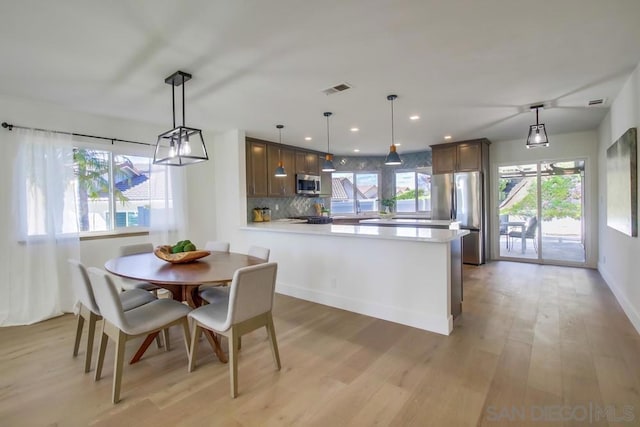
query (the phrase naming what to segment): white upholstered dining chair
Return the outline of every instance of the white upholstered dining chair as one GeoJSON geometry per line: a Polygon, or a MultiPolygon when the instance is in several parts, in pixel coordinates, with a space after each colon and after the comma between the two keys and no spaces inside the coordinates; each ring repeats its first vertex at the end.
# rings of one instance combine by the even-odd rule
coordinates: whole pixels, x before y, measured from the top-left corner
{"type": "MultiPolygon", "coordinates": [[[[94,296],[87,271],[84,265],[77,260],[69,259],[72,276],[72,282],[79,306],[77,325],[73,352],[73,356],[77,358],[84,322],[88,321],[87,345],[86,350],[84,371],[89,373],[92,355],[95,330],[97,321],[102,319],[102,317],[94,296]]],[[[133,289],[120,293],[117,295],[121,302],[123,310],[127,311],[156,300],[155,296],[148,292],[140,289],[133,289]]]]}
{"type": "Polygon", "coordinates": [[[220,241],[208,241],[205,245],[205,250],[220,252],[226,252],[228,253],[230,249],[230,245],[228,242],[220,241]]]}
{"type": "Polygon", "coordinates": [[[189,329],[187,316],[191,309],[187,306],[171,299],[158,299],[129,311],[124,311],[123,306],[118,296],[116,288],[108,274],[104,271],[97,268],[89,268],[88,271],[92,288],[96,302],[104,319],[95,376],[96,381],[100,379],[108,341],[110,337],[116,344],[114,363],[112,398],[114,404],[119,402],[125,350],[125,344],[130,339],[147,335],[164,330],[174,325],[182,325],[186,351],[189,352],[189,329]]]}
{"type": "MultiPolygon", "coordinates": [[[[144,253],[150,253],[154,251],[154,246],[150,243],[143,243],[141,244],[124,245],[119,248],[119,256],[126,256],[144,253]]],[[[159,288],[151,283],[132,280],[124,278],[120,278],[121,286],[123,290],[140,289],[153,292],[156,296],[159,288]]]]}
{"type": "Polygon", "coordinates": [[[228,298],[222,298],[214,302],[196,309],[189,314],[189,318],[193,321],[192,325],[191,344],[189,355],[189,373],[195,368],[198,340],[203,328],[228,337],[229,349],[230,389],[232,398],[237,397],[238,383],[237,379],[239,339],[242,335],[264,326],[267,330],[271,346],[272,354],[277,370],[281,370],[281,365],[272,315],[272,311],[277,271],[277,263],[266,263],[238,269],[234,274],[229,290],[228,298]]]}
{"type": "MultiPolygon", "coordinates": [[[[228,242],[220,241],[207,241],[205,245],[205,249],[210,251],[219,252],[229,253],[230,249],[230,245],[228,242]]],[[[199,293],[206,289],[214,287],[225,286],[227,283],[207,283],[205,284],[201,284],[199,288],[199,293]]]]}
{"type": "Polygon", "coordinates": [[[253,245],[249,247],[248,254],[250,256],[262,259],[266,261],[269,261],[270,253],[270,249],[268,248],[253,245]]]}
{"type": "MultiPolygon", "coordinates": [[[[226,286],[222,287],[218,286],[210,286],[208,287],[202,287],[200,290],[200,297],[208,303],[212,303],[222,298],[228,298],[229,292],[229,288],[226,286]]],[[[248,255],[251,256],[262,259],[268,262],[270,254],[270,249],[264,247],[256,246],[251,246],[248,251],[248,255]]]]}

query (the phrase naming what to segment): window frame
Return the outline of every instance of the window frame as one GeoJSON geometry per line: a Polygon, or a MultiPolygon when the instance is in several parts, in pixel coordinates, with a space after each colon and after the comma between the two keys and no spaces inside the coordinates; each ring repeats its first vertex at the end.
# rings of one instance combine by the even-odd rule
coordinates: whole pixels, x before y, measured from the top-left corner
{"type": "MultiPolygon", "coordinates": [[[[373,200],[374,202],[378,202],[381,198],[381,171],[371,171],[362,170],[358,171],[336,171],[331,173],[331,179],[333,183],[333,174],[351,174],[353,178],[353,185],[356,189],[358,185],[357,175],[375,175],[377,183],[377,194],[375,199],[363,199],[366,200],[373,200]]],[[[357,194],[353,194],[352,211],[344,214],[347,215],[358,215],[364,213],[377,213],[380,208],[379,203],[375,203],[373,204],[376,209],[372,210],[362,211],[359,206],[359,200],[363,200],[357,198],[357,194]]],[[[334,214],[333,209],[333,185],[332,186],[332,191],[330,204],[331,208],[331,213],[334,214]]]]}
{"type": "MultiPolygon", "coordinates": [[[[414,174],[414,188],[415,192],[414,205],[414,210],[409,212],[406,211],[400,212],[397,211],[397,199],[396,202],[396,213],[403,214],[409,214],[424,215],[430,217],[432,210],[419,210],[418,185],[418,174],[422,174],[429,175],[431,185],[431,179],[433,176],[432,167],[417,167],[419,168],[398,169],[394,170],[393,175],[393,189],[394,199],[397,195],[397,173],[408,173],[410,172],[414,174]]],[[[431,195],[431,188],[429,188],[429,195],[431,195]]]]}
{"type": "MultiPolygon", "coordinates": [[[[86,144],[79,141],[74,141],[74,150],[78,149],[83,150],[100,151],[108,154],[108,183],[109,193],[107,203],[108,211],[105,220],[107,226],[107,230],[80,230],[80,223],[78,228],[80,240],[88,240],[117,237],[141,235],[148,235],[150,230],[150,224],[145,226],[140,225],[119,227],[116,226],[116,215],[118,212],[117,205],[118,201],[114,194],[116,169],[116,156],[146,158],[149,163],[149,176],[151,173],[153,157],[146,153],[138,151],[131,152],[113,147],[116,149],[111,149],[111,147],[97,144],[86,144]]],[[[151,194],[149,191],[148,197],[149,205],[151,202],[151,194]]],[[[77,196],[77,187],[76,189],[76,198],[77,196]]]]}

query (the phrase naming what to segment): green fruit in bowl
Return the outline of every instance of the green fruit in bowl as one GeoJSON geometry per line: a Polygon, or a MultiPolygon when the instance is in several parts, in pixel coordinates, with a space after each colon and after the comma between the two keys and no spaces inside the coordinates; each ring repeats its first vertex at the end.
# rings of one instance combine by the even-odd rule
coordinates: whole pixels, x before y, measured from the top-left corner
{"type": "Polygon", "coordinates": [[[192,243],[187,243],[183,248],[184,251],[186,252],[190,251],[194,251],[196,250],[196,246],[192,243]]]}
{"type": "Polygon", "coordinates": [[[178,245],[174,245],[171,250],[174,254],[183,252],[183,246],[178,245]]]}

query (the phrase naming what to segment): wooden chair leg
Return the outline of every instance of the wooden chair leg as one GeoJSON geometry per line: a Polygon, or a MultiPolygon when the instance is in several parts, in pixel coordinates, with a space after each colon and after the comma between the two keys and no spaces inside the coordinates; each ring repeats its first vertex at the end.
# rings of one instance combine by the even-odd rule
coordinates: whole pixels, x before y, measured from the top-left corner
{"type": "Polygon", "coordinates": [[[272,314],[268,312],[268,320],[266,325],[269,338],[271,344],[272,354],[278,371],[281,369],[281,365],[275,330],[273,322],[272,314]]]}
{"type": "Polygon", "coordinates": [[[81,310],[78,314],[76,333],[74,346],[73,353],[73,357],[77,357],[80,342],[84,323],[84,319],[82,315],[82,307],[79,309],[81,310]]]}
{"type": "Polygon", "coordinates": [[[163,344],[159,334],[157,334],[155,339],[157,348],[160,349],[163,347],[163,344]]]}
{"type": "Polygon", "coordinates": [[[126,339],[126,335],[120,331],[117,338],[116,343],[116,348],[114,362],[114,375],[113,379],[112,400],[114,404],[120,402],[120,393],[123,370],[125,350],[126,339]]]}
{"type": "Polygon", "coordinates": [[[195,367],[195,362],[198,344],[198,339],[202,330],[195,320],[192,327],[191,342],[189,353],[189,357],[188,372],[192,372],[195,367]]]}
{"type": "Polygon", "coordinates": [[[105,323],[103,320],[103,325],[98,357],[95,374],[94,380],[97,381],[101,378],[101,374],[108,340],[108,337],[105,332],[105,323]]]}
{"type": "Polygon", "coordinates": [[[94,313],[90,312],[89,315],[88,330],[87,343],[87,347],[86,351],[84,373],[89,372],[90,370],[91,361],[94,342],[94,338],[98,316],[94,313]]]}
{"type": "Polygon", "coordinates": [[[237,397],[238,381],[238,336],[236,331],[234,327],[232,326],[229,332],[228,338],[229,344],[229,362],[230,376],[230,393],[232,398],[237,397]]]}
{"type": "Polygon", "coordinates": [[[183,331],[183,337],[187,354],[188,357],[190,353],[190,346],[191,348],[190,341],[190,335],[188,319],[186,318],[185,318],[182,323],[183,331]]]}
{"type": "Polygon", "coordinates": [[[170,349],[170,339],[169,328],[164,328],[166,329],[163,329],[162,333],[164,341],[165,351],[169,351],[170,349]]]}

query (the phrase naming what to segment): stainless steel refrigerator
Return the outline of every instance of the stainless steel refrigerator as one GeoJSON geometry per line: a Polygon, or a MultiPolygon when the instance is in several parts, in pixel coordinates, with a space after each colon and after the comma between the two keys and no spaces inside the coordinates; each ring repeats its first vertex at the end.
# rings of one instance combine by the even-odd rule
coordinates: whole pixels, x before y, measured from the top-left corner
{"type": "Polygon", "coordinates": [[[483,193],[483,176],[481,172],[464,172],[466,173],[438,174],[432,176],[431,185],[432,219],[443,220],[455,220],[460,222],[460,228],[469,230],[470,234],[463,238],[463,263],[479,265],[485,263],[485,233],[483,193]]]}

